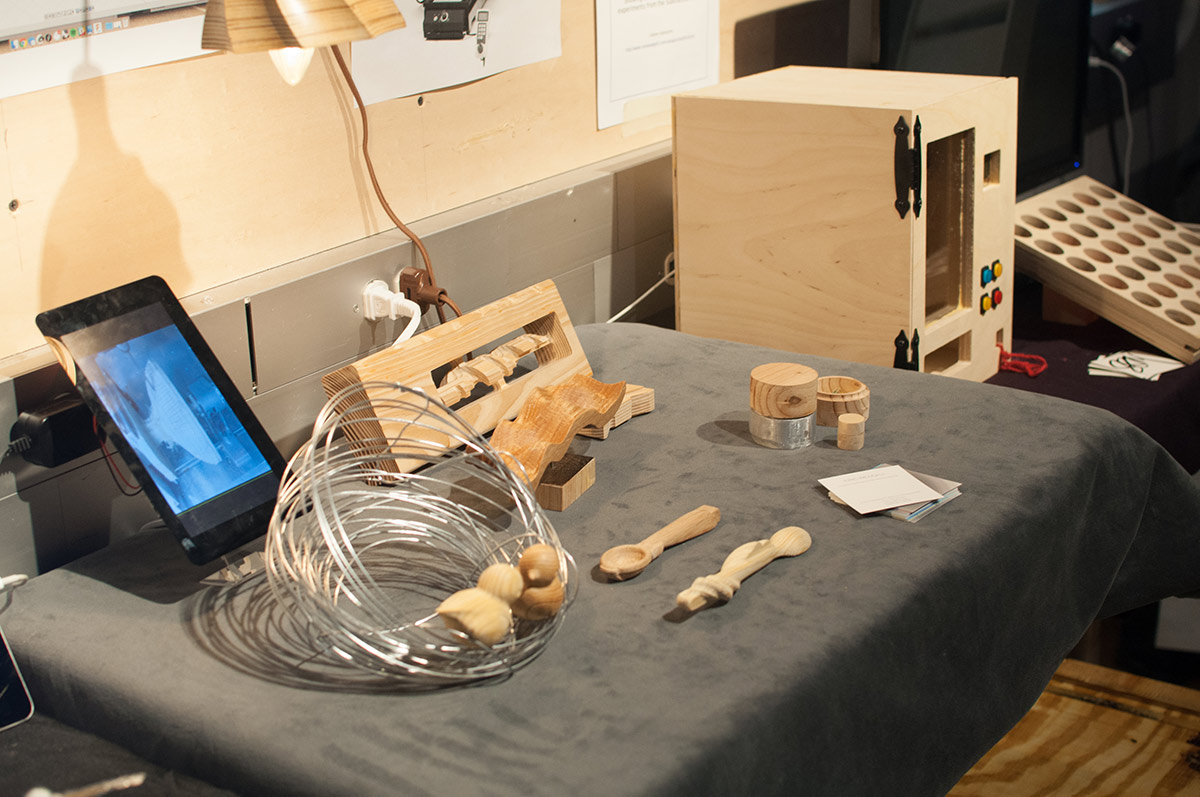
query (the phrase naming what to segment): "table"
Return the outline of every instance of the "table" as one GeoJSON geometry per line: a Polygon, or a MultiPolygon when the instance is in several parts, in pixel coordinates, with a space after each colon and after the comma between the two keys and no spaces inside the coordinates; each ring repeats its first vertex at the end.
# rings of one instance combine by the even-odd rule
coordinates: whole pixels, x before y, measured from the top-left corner
{"type": "Polygon", "coordinates": [[[244,794],[942,794],[1025,713],[1092,619],[1200,588],[1200,548],[1195,543],[1200,491],[1174,459],[1136,427],[1095,408],[1015,390],[698,338],[642,325],[594,325],[578,330],[597,377],[655,387],[657,408],[598,441],[576,440],[576,449],[596,458],[597,484],[553,522],[580,567],[579,591],[558,634],[541,656],[504,682],[427,694],[400,693],[368,680],[319,679],[278,654],[282,626],[260,581],[225,590],[204,587],[174,541],[159,534],[136,538],[39,577],[23,587],[3,622],[40,709],[162,764],[244,794]],[[786,359],[862,380],[873,392],[864,450],[842,451],[827,428],[811,448],[783,452],[756,446],[748,434],[748,375],[753,365],[786,359]],[[829,500],[816,479],[866,468],[884,461],[964,482],[963,495],[914,525],[883,516],[863,518],[829,500]],[[801,557],[777,561],[749,579],[731,601],[676,623],[666,619],[677,592],[712,571],[735,546],[794,523],[811,531],[814,547],[801,557]],[[600,552],[638,538],[704,502],[722,508],[717,530],[668,551],[632,581],[610,585],[592,577],[600,552]]]}
{"type": "Polygon", "coordinates": [[[1047,369],[1035,377],[1009,371],[1000,371],[987,382],[1077,401],[1109,410],[1139,427],[1162,445],[1191,473],[1200,472],[1200,414],[1195,411],[1200,402],[1200,364],[1194,364],[1162,375],[1157,383],[1138,379],[1089,376],[1087,366],[1096,357],[1126,350],[1144,351],[1162,354],[1158,349],[1129,332],[1102,318],[1081,326],[1045,320],[1041,314],[1043,286],[1019,274],[1015,284],[1012,348],[1016,352],[1041,356],[1047,361],[1047,369]]]}

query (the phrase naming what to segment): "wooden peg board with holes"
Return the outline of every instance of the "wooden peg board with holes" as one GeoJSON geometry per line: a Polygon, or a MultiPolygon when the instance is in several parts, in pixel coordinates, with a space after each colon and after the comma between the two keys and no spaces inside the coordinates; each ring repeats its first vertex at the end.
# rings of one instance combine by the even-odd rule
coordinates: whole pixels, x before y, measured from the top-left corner
{"type": "Polygon", "coordinates": [[[1087,177],[1081,177],[1018,203],[1015,231],[1017,267],[1054,290],[1188,364],[1200,360],[1200,235],[1087,177]]]}

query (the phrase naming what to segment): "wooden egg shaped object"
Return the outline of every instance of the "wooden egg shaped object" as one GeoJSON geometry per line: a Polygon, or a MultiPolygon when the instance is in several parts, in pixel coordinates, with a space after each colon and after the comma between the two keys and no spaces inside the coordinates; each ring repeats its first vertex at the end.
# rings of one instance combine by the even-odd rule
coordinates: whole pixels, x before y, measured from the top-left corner
{"type": "Polygon", "coordinates": [[[512,612],[508,604],[495,595],[481,588],[475,587],[458,591],[446,598],[435,610],[448,628],[462,632],[487,645],[493,645],[505,638],[512,627],[512,612]]]}
{"type": "Polygon", "coordinates": [[[548,585],[558,576],[559,564],[559,557],[558,552],[552,545],[540,543],[531,546],[522,552],[519,561],[519,569],[522,575],[526,586],[540,587],[548,585]]]}

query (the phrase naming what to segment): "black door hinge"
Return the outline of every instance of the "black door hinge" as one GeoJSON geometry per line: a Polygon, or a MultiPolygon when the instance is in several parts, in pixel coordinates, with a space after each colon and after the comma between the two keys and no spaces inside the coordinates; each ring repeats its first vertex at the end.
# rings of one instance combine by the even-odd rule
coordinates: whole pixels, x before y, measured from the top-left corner
{"type": "Polygon", "coordinates": [[[896,198],[894,206],[903,220],[911,206],[915,217],[919,217],[922,207],[921,190],[922,154],[920,118],[916,116],[913,128],[913,148],[909,148],[909,127],[904,117],[900,116],[893,128],[895,139],[894,161],[896,198]],[[911,190],[913,198],[910,206],[909,195],[911,190]]]}
{"type": "Polygon", "coordinates": [[[918,329],[914,329],[911,344],[911,357],[909,339],[904,329],[902,328],[894,340],[895,351],[893,367],[898,369],[918,371],[920,366],[919,355],[919,345],[920,341],[918,329]]]}

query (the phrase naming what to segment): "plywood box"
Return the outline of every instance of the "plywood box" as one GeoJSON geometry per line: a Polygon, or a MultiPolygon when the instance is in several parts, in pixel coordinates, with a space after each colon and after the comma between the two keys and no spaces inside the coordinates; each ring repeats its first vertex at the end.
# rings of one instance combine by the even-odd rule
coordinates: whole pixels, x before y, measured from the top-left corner
{"type": "Polygon", "coordinates": [[[1016,79],[867,70],[787,67],[676,96],[673,101],[677,326],[683,332],[880,365],[894,365],[898,353],[926,371],[982,381],[997,371],[1000,345],[1011,346],[1011,299],[1015,187],[1017,83],[1016,79]],[[918,355],[908,345],[919,340],[918,355]]]}

